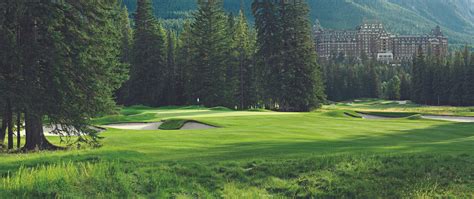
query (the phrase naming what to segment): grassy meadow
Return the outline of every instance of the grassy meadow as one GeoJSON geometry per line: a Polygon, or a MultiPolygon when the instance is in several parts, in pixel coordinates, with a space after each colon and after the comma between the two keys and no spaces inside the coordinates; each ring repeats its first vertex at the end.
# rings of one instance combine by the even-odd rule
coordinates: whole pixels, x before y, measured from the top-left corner
{"type": "MultiPolygon", "coordinates": [[[[148,131],[109,129],[101,134],[103,147],[96,149],[89,149],[28,154],[0,154],[0,198],[207,198],[399,198],[454,197],[469,198],[474,196],[474,124],[407,118],[388,120],[368,120],[349,116],[356,111],[388,111],[459,115],[474,115],[471,108],[441,107],[428,107],[411,104],[402,105],[379,100],[366,100],[358,102],[330,105],[312,113],[282,113],[258,110],[246,111],[233,111],[225,108],[183,107],[150,108],[137,106],[122,109],[118,114],[95,119],[94,125],[128,122],[158,122],[164,120],[177,121],[188,120],[197,121],[219,127],[214,129],[198,130],[164,130],[148,131]]],[[[58,138],[51,137],[52,142],[57,142],[58,138]]],[[[180,122],[171,122],[172,126],[180,122]]]]}

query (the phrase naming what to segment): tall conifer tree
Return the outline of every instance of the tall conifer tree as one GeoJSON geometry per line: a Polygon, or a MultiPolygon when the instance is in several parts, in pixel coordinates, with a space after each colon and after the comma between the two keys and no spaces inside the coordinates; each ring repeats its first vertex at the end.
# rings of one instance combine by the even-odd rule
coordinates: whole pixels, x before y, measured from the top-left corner
{"type": "Polygon", "coordinates": [[[222,7],[222,0],[198,0],[199,9],[195,14],[195,20],[191,25],[191,47],[190,62],[193,68],[190,72],[189,87],[186,88],[189,98],[193,101],[199,99],[199,103],[208,106],[221,106],[228,105],[228,100],[226,97],[226,70],[229,63],[229,53],[231,45],[231,38],[227,36],[228,21],[222,7]]]}
{"type": "Polygon", "coordinates": [[[130,73],[129,92],[129,104],[140,104],[150,106],[155,106],[166,105],[166,94],[165,92],[167,77],[169,77],[169,72],[167,69],[165,40],[165,32],[158,21],[155,18],[153,13],[151,0],[138,0],[137,5],[137,10],[135,16],[135,29],[134,36],[133,55],[130,73]]]}

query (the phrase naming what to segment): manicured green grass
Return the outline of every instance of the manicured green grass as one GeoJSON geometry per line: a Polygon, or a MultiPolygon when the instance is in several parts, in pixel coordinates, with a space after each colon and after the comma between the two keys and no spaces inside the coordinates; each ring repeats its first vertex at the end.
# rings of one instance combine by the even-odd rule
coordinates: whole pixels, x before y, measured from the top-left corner
{"type": "MultiPolygon", "coordinates": [[[[156,109],[140,107],[141,113],[130,115],[121,114],[95,119],[95,124],[117,123],[133,121],[147,122],[177,119],[197,121],[221,127],[216,129],[172,131],[138,131],[111,129],[101,134],[103,138],[103,148],[29,154],[0,154],[0,198],[76,197],[99,198],[129,197],[134,198],[261,198],[277,197],[300,198],[401,198],[432,197],[445,196],[472,197],[474,192],[474,124],[404,118],[389,120],[367,120],[350,116],[346,113],[357,115],[351,108],[346,109],[329,107],[310,113],[285,113],[248,111],[214,110],[201,107],[168,107],[156,109]]],[[[363,106],[375,112],[383,109],[370,109],[370,105],[363,106]]]]}
{"type": "Polygon", "coordinates": [[[162,125],[160,125],[159,129],[164,130],[178,130],[182,128],[186,122],[190,121],[189,120],[179,119],[172,119],[164,121],[162,125]]]}

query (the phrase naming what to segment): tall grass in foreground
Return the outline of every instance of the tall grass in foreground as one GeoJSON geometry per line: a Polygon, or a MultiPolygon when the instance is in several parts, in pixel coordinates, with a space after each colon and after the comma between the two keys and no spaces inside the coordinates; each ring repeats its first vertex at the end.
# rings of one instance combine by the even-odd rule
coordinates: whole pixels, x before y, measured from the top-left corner
{"type": "Polygon", "coordinates": [[[108,195],[111,196],[127,196],[130,191],[127,187],[130,183],[127,178],[126,171],[119,164],[110,162],[96,163],[77,163],[70,162],[50,165],[42,165],[35,168],[30,168],[20,167],[15,173],[10,173],[2,179],[2,183],[0,186],[0,196],[4,196],[10,198],[18,197],[37,198],[67,198],[81,196],[89,196],[100,197],[108,195]]]}
{"type": "Polygon", "coordinates": [[[460,197],[472,197],[474,193],[474,160],[469,155],[450,156],[422,155],[424,156],[407,155],[397,156],[387,155],[385,156],[351,156],[313,157],[308,159],[234,162],[224,162],[217,164],[205,163],[162,163],[158,164],[129,162],[71,162],[48,165],[42,165],[32,168],[23,167],[3,177],[0,182],[0,198],[143,198],[283,198],[398,198],[407,197],[412,198],[449,196],[460,197]]]}

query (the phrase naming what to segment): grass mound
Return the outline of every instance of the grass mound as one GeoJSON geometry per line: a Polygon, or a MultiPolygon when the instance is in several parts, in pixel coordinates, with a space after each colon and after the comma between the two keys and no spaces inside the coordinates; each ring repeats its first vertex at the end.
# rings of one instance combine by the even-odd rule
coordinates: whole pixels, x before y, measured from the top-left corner
{"type": "Polygon", "coordinates": [[[350,117],[357,118],[361,118],[363,117],[356,112],[354,111],[345,111],[344,114],[350,117]]]}
{"type": "Polygon", "coordinates": [[[414,120],[419,120],[423,119],[422,115],[421,114],[417,114],[415,115],[414,115],[407,117],[407,119],[414,120]]]}
{"type": "Polygon", "coordinates": [[[403,118],[410,117],[416,115],[418,115],[418,113],[410,112],[360,112],[360,113],[368,115],[378,116],[382,117],[397,118],[403,118]]]}
{"type": "Polygon", "coordinates": [[[184,125],[185,123],[189,122],[189,120],[181,119],[172,119],[162,122],[164,123],[160,125],[159,129],[164,130],[177,130],[181,129],[184,125]]]}
{"type": "Polygon", "coordinates": [[[273,111],[261,108],[251,108],[253,109],[249,109],[246,111],[255,112],[271,112],[273,111]]]}
{"type": "Polygon", "coordinates": [[[331,117],[338,117],[345,118],[349,117],[356,118],[363,118],[357,112],[348,110],[335,110],[333,111],[325,112],[324,115],[331,117]]]}
{"type": "Polygon", "coordinates": [[[148,106],[142,105],[132,105],[134,106],[127,107],[127,109],[131,109],[142,110],[146,110],[153,109],[153,108],[148,106]]]}
{"type": "Polygon", "coordinates": [[[234,111],[231,109],[226,107],[218,106],[219,107],[215,107],[209,108],[209,110],[218,111],[234,111]]]}
{"type": "Polygon", "coordinates": [[[128,108],[126,109],[122,109],[120,112],[120,114],[127,116],[136,115],[143,113],[143,110],[139,109],[132,109],[128,108]]]}
{"type": "Polygon", "coordinates": [[[146,114],[126,115],[114,115],[93,119],[92,122],[95,125],[99,125],[114,124],[121,123],[138,122],[142,122],[150,120],[156,118],[156,114],[154,113],[144,113],[146,114]]]}

